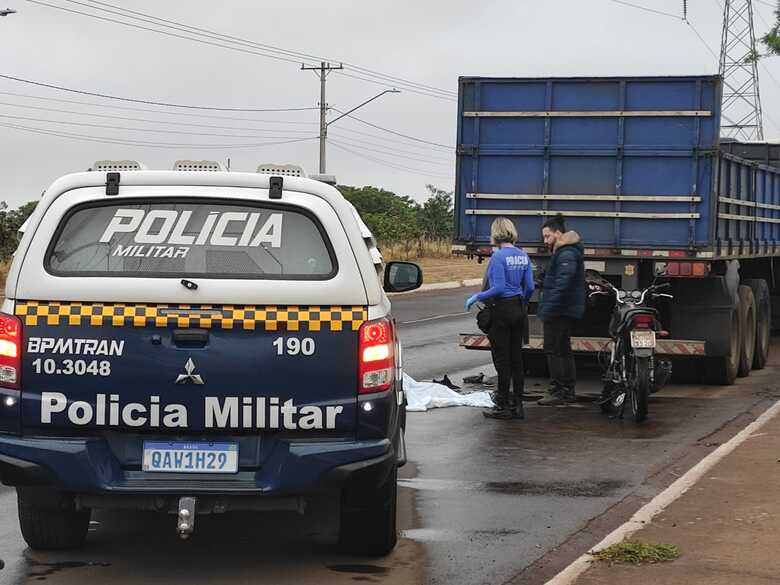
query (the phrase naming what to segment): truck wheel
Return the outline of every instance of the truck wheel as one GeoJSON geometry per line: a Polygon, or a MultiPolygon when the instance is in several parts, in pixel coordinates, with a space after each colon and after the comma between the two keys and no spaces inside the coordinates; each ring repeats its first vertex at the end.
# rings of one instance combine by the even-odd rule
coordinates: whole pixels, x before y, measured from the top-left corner
{"type": "Polygon", "coordinates": [[[384,556],[392,551],[397,542],[396,519],[397,477],[397,468],[393,465],[393,469],[383,484],[367,492],[357,484],[345,488],[342,492],[342,500],[340,520],[339,541],[342,547],[351,554],[374,556],[384,556]]]}
{"type": "Polygon", "coordinates": [[[762,279],[747,279],[743,282],[752,289],[755,300],[756,314],[756,337],[753,364],[754,369],[763,369],[766,365],[768,361],[771,332],[771,322],[772,318],[771,309],[771,300],[769,288],[767,282],[762,279]]]}
{"type": "Polygon", "coordinates": [[[737,375],[742,342],[740,312],[739,305],[732,310],[731,317],[731,325],[728,332],[730,348],[729,355],[707,358],[705,362],[704,377],[705,382],[709,384],[724,385],[730,385],[735,382],[737,375]]]}
{"type": "Polygon", "coordinates": [[[739,300],[740,315],[742,327],[742,346],[740,354],[738,373],[739,378],[748,376],[751,370],[754,359],[756,335],[756,310],[754,294],[751,288],[745,285],[740,285],[738,290],[739,300]]]}
{"type": "Polygon", "coordinates": [[[33,550],[57,550],[79,548],[84,544],[88,531],[91,514],[91,509],[76,509],[72,501],[55,493],[50,494],[53,501],[43,504],[39,501],[26,499],[23,493],[18,493],[18,512],[20,528],[25,541],[33,550]]]}

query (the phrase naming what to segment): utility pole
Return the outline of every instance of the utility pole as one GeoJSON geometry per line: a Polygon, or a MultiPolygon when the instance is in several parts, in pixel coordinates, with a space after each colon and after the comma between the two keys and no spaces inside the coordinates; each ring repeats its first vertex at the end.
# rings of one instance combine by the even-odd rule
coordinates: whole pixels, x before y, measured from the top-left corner
{"type": "Polygon", "coordinates": [[[327,129],[328,125],[326,120],[328,108],[326,97],[326,83],[327,75],[333,70],[339,70],[344,68],[342,64],[335,66],[325,62],[321,62],[319,67],[301,65],[301,70],[310,70],[315,72],[319,76],[321,86],[320,107],[319,159],[319,174],[326,174],[326,149],[327,129]]]}
{"type": "Polygon", "coordinates": [[[747,140],[763,140],[763,126],[758,74],[758,61],[759,55],[756,48],[752,0],[725,0],[719,72],[723,79],[722,116],[724,122],[721,126],[721,136],[747,140]]]}

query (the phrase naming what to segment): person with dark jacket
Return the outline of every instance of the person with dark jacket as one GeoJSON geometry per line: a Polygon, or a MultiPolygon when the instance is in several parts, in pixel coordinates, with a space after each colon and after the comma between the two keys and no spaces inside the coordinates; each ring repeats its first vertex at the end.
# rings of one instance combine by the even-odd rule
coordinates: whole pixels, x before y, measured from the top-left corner
{"type": "Polygon", "coordinates": [[[524,418],[522,399],[524,387],[524,368],[522,356],[523,344],[526,335],[527,303],[535,289],[531,262],[526,252],[514,245],[518,237],[514,224],[508,218],[496,218],[491,227],[491,242],[497,247],[491,257],[486,274],[486,289],[468,298],[465,305],[467,311],[477,302],[489,303],[491,314],[490,326],[488,332],[493,362],[498,374],[498,381],[494,408],[483,411],[484,417],[501,419],[524,418]],[[510,396],[510,385],[513,391],[510,396]]]}
{"type": "Polygon", "coordinates": [[[563,215],[558,214],[543,224],[542,234],[545,243],[553,253],[546,270],[537,317],[543,322],[544,344],[552,383],[545,396],[537,402],[541,405],[560,405],[576,401],[575,387],[576,379],[576,369],[571,346],[571,333],[574,322],[582,318],[585,308],[585,291],[584,248],[579,235],[573,231],[566,231],[563,215]]]}

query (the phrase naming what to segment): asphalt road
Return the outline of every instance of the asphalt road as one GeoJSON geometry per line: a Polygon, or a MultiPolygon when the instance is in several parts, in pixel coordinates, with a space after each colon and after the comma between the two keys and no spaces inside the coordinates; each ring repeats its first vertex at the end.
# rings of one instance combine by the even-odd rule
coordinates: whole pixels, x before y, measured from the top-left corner
{"type": "MultiPolygon", "coordinates": [[[[403,470],[399,498],[399,525],[403,534],[396,551],[383,560],[343,556],[335,546],[336,510],[331,501],[313,502],[311,517],[287,514],[199,517],[195,536],[185,543],[176,539],[173,518],[144,514],[98,513],[85,550],[58,554],[33,553],[26,549],[16,526],[15,496],[11,490],[0,488],[0,557],[6,561],[0,583],[203,583],[404,583],[469,584],[540,583],[623,521],[642,504],[780,397],[780,344],[774,344],[774,365],[728,388],[672,386],[652,398],[648,423],[642,426],[601,416],[592,403],[582,402],[573,407],[545,408],[529,404],[526,421],[487,421],[477,409],[457,408],[409,414],[407,440],[410,462],[403,470]]],[[[473,316],[463,314],[462,301],[471,292],[462,290],[395,297],[393,303],[405,349],[406,370],[415,378],[424,379],[470,368],[486,369],[490,354],[457,349],[457,332],[473,330],[473,316]]],[[[582,393],[598,390],[596,372],[583,372],[582,393]]],[[[529,380],[529,391],[539,392],[542,381],[529,380]]]]}

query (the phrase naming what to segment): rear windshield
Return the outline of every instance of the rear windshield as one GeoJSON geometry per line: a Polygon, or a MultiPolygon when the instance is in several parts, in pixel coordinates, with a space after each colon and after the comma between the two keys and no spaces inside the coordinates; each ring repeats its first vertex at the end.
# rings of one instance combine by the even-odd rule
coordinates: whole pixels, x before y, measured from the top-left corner
{"type": "Polygon", "coordinates": [[[65,276],[137,276],[176,277],[187,276],[237,278],[322,280],[332,277],[336,271],[336,263],[326,235],[314,217],[285,207],[216,201],[158,201],[141,203],[135,200],[77,207],[65,217],[50,246],[47,256],[47,269],[53,274],[65,276]]]}

